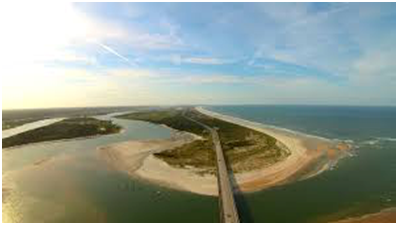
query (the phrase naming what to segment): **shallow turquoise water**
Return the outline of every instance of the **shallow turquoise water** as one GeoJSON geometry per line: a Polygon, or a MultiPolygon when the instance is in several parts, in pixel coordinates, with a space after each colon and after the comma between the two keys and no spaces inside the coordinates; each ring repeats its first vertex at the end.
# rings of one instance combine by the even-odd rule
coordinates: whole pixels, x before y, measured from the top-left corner
{"type": "MultiPolygon", "coordinates": [[[[142,181],[132,179],[125,174],[107,167],[99,157],[96,148],[103,145],[134,139],[168,138],[171,132],[166,128],[143,122],[113,119],[126,129],[123,133],[86,139],[29,145],[8,150],[3,150],[3,210],[3,221],[28,222],[205,222],[218,222],[218,199],[159,187],[142,181]]],[[[356,147],[354,151],[355,157],[346,158],[339,162],[336,168],[311,179],[250,194],[245,194],[238,197],[238,206],[243,222],[298,222],[331,220],[349,215],[376,211],[385,207],[395,206],[395,157],[395,108],[333,107],[273,106],[220,106],[207,108],[215,111],[255,121],[274,125],[333,139],[351,140],[356,147]]]]}

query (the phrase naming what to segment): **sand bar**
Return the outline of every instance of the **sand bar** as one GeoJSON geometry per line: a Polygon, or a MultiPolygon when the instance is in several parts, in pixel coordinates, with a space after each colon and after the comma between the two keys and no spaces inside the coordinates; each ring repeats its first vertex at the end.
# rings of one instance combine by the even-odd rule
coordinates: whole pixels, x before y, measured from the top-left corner
{"type": "Polygon", "coordinates": [[[344,219],[336,222],[339,223],[396,223],[396,208],[394,207],[392,208],[388,208],[381,211],[377,213],[367,214],[359,217],[355,217],[344,219]]]}

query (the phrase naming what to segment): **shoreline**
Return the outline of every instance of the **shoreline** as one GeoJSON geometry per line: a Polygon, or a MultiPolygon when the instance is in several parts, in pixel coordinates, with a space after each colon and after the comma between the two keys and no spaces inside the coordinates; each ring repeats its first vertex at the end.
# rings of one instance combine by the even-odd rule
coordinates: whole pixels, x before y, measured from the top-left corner
{"type": "Polygon", "coordinates": [[[110,169],[114,169],[128,174],[129,176],[151,182],[159,185],[178,190],[192,192],[205,195],[217,195],[218,191],[216,184],[217,181],[215,176],[209,175],[200,176],[195,172],[195,168],[185,169],[172,167],[165,162],[157,158],[152,154],[178,147],[191,142],[202,138],[200,136],[186,132],[178,131],[167,126],[166,127],[172,130],[172,137],[165,139],[133,140],[99,147],[97,149],[99,157],[106,162],[110,169]],[[205,182],[209,186],[206,191],[202,191],[203,186],[203,177],[206,177],[205,182]],[[197,185],[202,187],[194,191],[197,185]]]}
{"type": "MultiPolygon", "coordinates": [[[[322,138],[317,138],[303,135],[280,129],[267,127],[263,124],[260,124],[242,119],[220,114],[197,107],[195,109],[205,115],[261,132],[273,137],[290,151],[290,155],[285,159],[274,164],[265,166],[260,169],[234,174],[232,175],[233,179],[233,187],[235,191],[252,192],[263,190],[278,185],[284,184],[295,181],[306,179],[321,173],[330,168],[340,159],[343,151],[337,151],[333,141],[322,138]],[[329,151],[334,148],[333,154],[329,151]]],[[[106,162],[119,170],[126,172],[131,176],[140,178],[163,186],[204,195],[209,195],[214,196],[218,195],[218,189],[216,176],[207,174],[201,175],[197,173],[199,169],[195,168],[176,168],[157,158],[152,155],[154,153],[174,148],[183,144],[188,143],[200,137],[196,135],[171,129],[177,133],[183,133],[184,135],[170,138],[162,140],[129,141],[121,143],[100,147],[99,151],[106,162]],[[192,137],[187,139],[183,136],[186,135],[192,137]],[[127,161],[129,166],[119,166],[126,165],[127,161]],[[107,154],[102,154],[104,150],[107,154]],[[132,161],[136,165],[131,165],[132,161]]]]}
{"type": "Polygon", "coordinates": [[[396,221],[396,207],[392,207],[390,208],[386,208],[378,212],[374,213],[365,214],[360,216],[352,217],[350,217],[336,221],[332,221],[332,223],[395,223],[396,221]]]}
{"type": "Polygon", "coordinates": [[[284,160],[262,169],[236,175],[236,179],[241,190],[247,192],[251,192],[260,190],[277,185],[286,183],[297,180],[303,180],[317,175],[327,170],[337,163],[338,160],[342,158],[349,146],[334,146],[337,144],[331,140],[321,137],[299,133],[286,129],[250,121],[243,119],[222,114],[207,110],[201,107],[194,107],[197,111],[208,116],[258,131],[271,136],[284,145],[290,151],[291,155],[284,160]],[[304,174],[299,173],[304,172],[304,174]]]}

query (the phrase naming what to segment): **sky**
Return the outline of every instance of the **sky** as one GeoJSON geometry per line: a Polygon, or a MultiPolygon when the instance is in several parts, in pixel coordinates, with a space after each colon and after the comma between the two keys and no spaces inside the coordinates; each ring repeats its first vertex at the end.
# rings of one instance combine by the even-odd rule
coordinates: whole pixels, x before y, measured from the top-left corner
{"type": "Polygon", "coordinates": [[[396,3],[58,3],[26,3],[22,4],[7,2],[0,7],[0,23],[3,32],[0,45],[2,101],[2,109],[134,105],[215,104],[286,104],[359,105],[396,105],[396,3]]]}

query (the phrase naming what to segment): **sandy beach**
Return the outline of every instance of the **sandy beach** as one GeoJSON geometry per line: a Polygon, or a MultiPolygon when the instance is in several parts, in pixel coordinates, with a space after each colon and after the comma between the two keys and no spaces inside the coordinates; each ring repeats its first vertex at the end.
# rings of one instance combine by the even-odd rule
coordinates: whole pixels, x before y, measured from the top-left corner
{"type": "MultiPolygon", "coordinates": [[[[333,166],[340,156],[347,148],[346,146],[340,146],[333,142],[325,139],[303,135],[286,130],[267,126],[249,121],[220,114],[198,107],[197,110],[206,115],[222,120],[249,128],[267,134],[276,138],[279,143],[287,148],[291,154],[284,160],[257,170],[235,174],[231,174],[234,187],[240,191],[251,192],[265,189],[277,185],[308,178],[324,171],[333,166]]],[[[177,147],[201,137],[185,132],[174,132],[173,138],[162,140],[154,140],[130,141],[106,146],[99,148],[100,156],[107,161],[110,166],[121,171],[127,172],[130,176],[141,178],[168,187],[204,195],[218,195],[217,181],[215,175],[199,175],[196,168],[176,168],[153,156],[152,154],[177,147]]]]}
{"type": "Polygon", "coordinates": [[[348,147],[344,147],[338,148],[338,144],[326,139],[293,132],[285,129],[268,126],[250,121],[221,114],[204,109],[196,106],[196,110],[205,115],[229,122],[267,134],[273,137],[289,149],[291,155],[284,160],[262,169],[235,175],[235,178],[238,184],[239,190],[248,192],[260,190],[291,181],[305,179],[318,174],[328,169],[335,164],[339,157],[348,147]],[[333,150],[333,154],[329,153],[333,150]]]}

